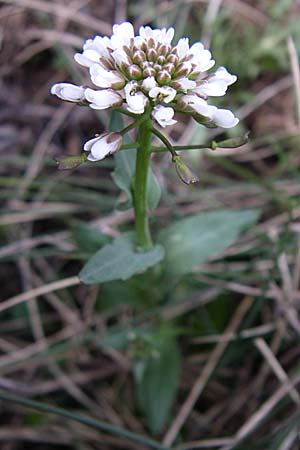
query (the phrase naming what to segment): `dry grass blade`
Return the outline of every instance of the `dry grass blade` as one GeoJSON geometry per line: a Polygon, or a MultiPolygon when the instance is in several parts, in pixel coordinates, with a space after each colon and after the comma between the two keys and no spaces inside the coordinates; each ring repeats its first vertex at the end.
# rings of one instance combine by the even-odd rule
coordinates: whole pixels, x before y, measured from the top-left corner
{"type": "Polygon", "coordinates": [[[288,376],[277,359],[274,354],[265,341],[261,338],[256,338],[254,342],[256,346],[260,351],[263,355],[271,368],[281,382],[285,385],[290,385],[290,396],[299,408],[300,405],[300,395],[296,390],[291,384],[288,376]]]}
{"type": "Polygon", "coordinates": [[[52,14],[58,17],[70,20],[88,29],[92,30],[97,31],[97,33],[105,35],[110,34],[111,30],[110,25],[106,22],[94,17],[78,12],[76,9],[72,10],[72,8],[63,6],[53,2],[48,2],[41,0],[2,0],[2,2],[7,3],[13,5],[21,6],[23,8],[29,8],[34,10],[52,14]]]}
{"type": "Polygon", "coordinates": [[[11,298],[4,301],[0,304],[0,313],[19,304],[29,300],[32,298],[44,295],[45,294],[77,285],[80,283],[80,279],[76,276],[71,277],[60,280],[35,288],[11,298]]]}
{"type": "Polygon", "coordinates": [[[231,450],[235,448],[244,438],[248,436],[267,418],[270,413],[275,407],[300,381],[300,377],[298,374],[291,382],[286,384],[281,387],[266,401],[260,407],[239,430],[236,434],[235,438],[233,439],[233,443],[225,447],[221,450],[231,450]]]}
{"type": "MultiPolygon", "coordinates": [[[[213,350],[207,362],[204,367],[202,372],[196,380],[188,396],[176,416],[171,426],[164,437],[163,442],[166,446],[171,446],[180,430],[184,424],[192,410],[196,402],[203,391],[213,372],[216,368],[219,361],[229,342],[220,341],[213,350]]],[[[239,306],[224,333],[226,335],[235,332],[239,326],[252,303],[252,298],[246,297],[239,306]]]]}

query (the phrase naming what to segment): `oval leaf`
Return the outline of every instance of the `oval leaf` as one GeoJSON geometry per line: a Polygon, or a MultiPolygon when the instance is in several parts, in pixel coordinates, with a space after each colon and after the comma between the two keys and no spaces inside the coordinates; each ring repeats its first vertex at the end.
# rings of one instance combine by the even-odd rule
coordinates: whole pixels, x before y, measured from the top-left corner
{"type": "Polygon", "coordinates": [[[129,278],[134,274],[139,273],[156,264],[164,258],[164,250],[161,245],[157,245],[149,251],[145,252],[136,252],[131,234],[126,235],[122,235],[115,239],[112,244],[105,245],[88,261],[79,274],[80,280],[86,284],[90,284],[101,283],[114,280],[125,280],[129,278]]]}
{"type": "Polygon", "coordinates": [[[242,231],[256,222],[259,216],[259,210],[245,210],[239,211],[224,210],[198,214],[179,221],[171,225],[160,233],[159,240],[164,245],[166,252],[167,271],[176,274],[184,274],[192,271],[195,265],[205,262],[211,257],[218,254],[234,242],[242,231]]]}

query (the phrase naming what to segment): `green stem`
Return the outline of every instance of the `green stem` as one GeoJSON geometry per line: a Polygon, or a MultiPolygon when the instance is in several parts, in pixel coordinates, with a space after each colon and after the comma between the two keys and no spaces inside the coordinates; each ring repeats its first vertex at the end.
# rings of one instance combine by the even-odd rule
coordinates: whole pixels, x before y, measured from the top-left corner
{"type": "Polygon", "coordinates": [[[133,193],[135,216],[136,240],[137,248],[144,251],[151,249],[152,245],[152,241],[149,226],[147,199],[147,183],[148,171],[151,154],[150,150],[151,146],[151,120],[147,119],[140,124],[138,135],[138,143],[136,159],[135,174],[133,188],[133,193]]]}
{"type": "Polygon", "coordinates": [[[172,145],[165,136],[156,129],[154,128],[152,128],[152,132],[163,142],[174,158],[175,155],[176,157],[176,153],[172,145]]]}

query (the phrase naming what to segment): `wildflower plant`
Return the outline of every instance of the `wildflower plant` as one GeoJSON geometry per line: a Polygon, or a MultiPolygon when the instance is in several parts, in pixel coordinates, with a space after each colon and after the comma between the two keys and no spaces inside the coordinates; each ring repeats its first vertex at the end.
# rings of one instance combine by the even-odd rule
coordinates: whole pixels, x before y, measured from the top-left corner
{"type": "MultiPolygon", "coordinates": [[[[60,157],[60,167],[64,169],[75,167],[86,160],[94,162],[120,151],[132,151],[122,141],[128,131],[137,128],[135,167],[129,189],[132,195],[132,203],[135,214],[135,236],[133,241],[121,235],[112,243],[101,249],[86,265],[81,274],[82,281],[88,283],[128,278],[133,274],[155,264],[163,258],[164,250],[160,245],[153,246],[148,219],[148,209],[147,192],[149,180],[149,166],[152,152],[165,150],[169,151],[179,176],[185,184],[192,184],[198,181],[198,177],[186,165],[161,130],[176,124],[176,113],[186,114],[205,127],[215,127],[230,128],[236,126],[239,121],[230,110],[218,108],[208,102],[208,98],[225,95],[227,88],[237,80],[236,76],[229,73],[225,67],[220,67],[214,72],[210,71],[215,63],[210,52],[199,41],[190,46],[188,38],[182,38],[173,46],[174,28],[153,29],[148,26],[141,26],[136,36],[131,22],[114,25],[111,37],[96,36],[92,39],[88,39],[83,46],[83,52],[74,54],[75,61],[89,70],[91,83],[89,87],[63,83],[52,85],[51,92],[61,99],[90,107],[95,110],[114,109],[132,119],[132,123],[120,130],[97,135],[86,142],[83,147],[84,153],[79,157],[60,157]],[[105,276],[99,276],[97,264],[100,258],[114,268],[105,276]],[[153,136],[162,141],[164,148],[151,146],[153,136]]],[[[244,144],[244,137],[226,141],[229,148],[244,144]]],[[[224,144],[212,142],[209,146],[202,145],[213,149],[224,144]]]]}

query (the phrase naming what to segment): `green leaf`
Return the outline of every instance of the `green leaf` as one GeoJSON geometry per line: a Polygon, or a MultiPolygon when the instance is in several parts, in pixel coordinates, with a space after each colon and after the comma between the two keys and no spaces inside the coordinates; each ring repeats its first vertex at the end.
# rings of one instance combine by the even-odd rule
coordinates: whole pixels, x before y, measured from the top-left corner
{"type": "Polygon", "coordinates": [[[72,236],[77,245],[78,245],[79,249],[88,254],[92,254],[100,248],[105,244],[109,243],[111,239],[110,236],[104,234],[98,229],[93,228],[83,222],[77,221],[71,224],[72,230],[72,236]]]}
{"type": "Polygon", "coordinates": [[[256,222],[259,216],[259,210],[243,210],[239,211],[224,210],[212,212],[201,213],[179,221],[171,225],[160,233],[159,240],[164,245],[166,252],[166,259],[167,271],[176,274],[184,274],[192,271],[195,265],[205,262],[209,258],[218,254],[234,242],[242,231],[256,222]]]}
{"type": "Polygon", "coordinates": [[[79,274],[79,278],[83,283],[88,284],[101,283],[120,279],[125,280],[129,278],[134,274],[139,273],[156,264],[164,258],[164,250],[162,246],[158,245],[154,246],[154,248],[147,252],[137,252],[134,245],[132,235],[126,234],[118,237],[110,244],[106,245],[101,249],[88,261],[79,274]]]}
{"type": "Polygon", "coordinates": [[[161,432],[167,421],[170,416],[170,409],[178,388],[180,371],[180,353],[174,336],[170,334],[170,330],[166,330],[159,337],[153,349],[153,356],[146,359],[139,359],[136,363],[134,368],[136,391],[136,398],[138,406],[145,417],[148,425],[152,433],[157,434],[161,432]]]}
{"type": "MultiPolygon", "coordinates": [[[[121,150],[114,155],[115,163],[115,169],[112,175],[113,180],[120,189],[126,192],[129,202],[125,202],[121,204],[122,209],[128,208],[132,207],[132,183],[135,169],[136,153],[137,149],[133,148],[128,150],[121,150]]],[[[161,189],[151,168],[149,167],[147,186],[148,205],[149,209],[155,209],[159,202],[161,195],[161,189]]],[[[123,127],[123,122],[120,113],[113,111],[110,129],[113,131],[120,131],[123,127]]],[[[129,137],[125,134],[123,141],[127,144],[132,142],[129,137]]]]}

